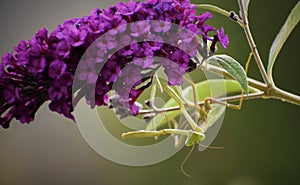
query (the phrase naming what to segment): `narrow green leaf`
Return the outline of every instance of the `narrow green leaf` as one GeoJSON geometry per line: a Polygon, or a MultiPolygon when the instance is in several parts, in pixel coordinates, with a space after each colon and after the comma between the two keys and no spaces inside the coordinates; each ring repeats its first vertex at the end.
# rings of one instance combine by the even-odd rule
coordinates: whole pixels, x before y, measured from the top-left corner
{"type": "Polygon", "coordinates": [[[218,64],[230,74],[241,86],[246,93],[248,93],[248,85],[247,76],[244,69],[236,60],[231,57],[227,55],[215,55],[207,59],[207,62],[215,62],[218,64]]]}
{"type": "Polygon", "coordinates": [[[296,26],[299,22],[300,18],[300,1],[298,1],[298,2],[291,12],[286,21],[282,27],[280,31],[276,37],[272,45],[269,53],[268,68],[268,70],[267,68],[269,78],[273,81],[273,77],[272,72],[275,61],[281,49],[286,41],[288,37],[292,31],[296,26]]]}
{"type": "MultiPolygon", "coordinates": [[[[198,101],[202,101],[206,98],[212,96],[211,87],[214,87],[213,92],[214,97],[222,97],[227,95],[228,94],[241,94],[242,89],[238,82],[233,80],[223,79],[215,79],[213,80],[209,80],[200,82],[196,84],[196,88],[198,96],[198,101]],[[220,87],[220,90],[219,90],[215,88],[220,87]],[[225,93],[223,89],[224,88],[226,89],[225,93]]],[[[146,128],[146,130],[153,130],[157,128],[159,128],[167,124],[165,117],[165,116],[169,118],[170,119],[175,118],[181,114],[180,110],[176,111],[168,112],[164,115],[165,114],[159,114],[153,118],[153,122],[156,124],[151,123],[150,122],[146,128]]],[[[215,123],[222,115],[222,114],[225,110],[224,106],[220,106],[216,105],[216,106],[208,116],[208,127],[209,127],[215,123]]],[[[186,88],[182,92],[188,100],[192,101],[193,99],[192,87],[190,86],[186,88]]],[[[168,100],[164,106],[164,108],[169,107],[178,106],[178,103],[172,98],[168,100]]],[[[249,88],[249,93],[253,93],[258,92],[258,90],[254,88],[250,87],[249,88]]]]}

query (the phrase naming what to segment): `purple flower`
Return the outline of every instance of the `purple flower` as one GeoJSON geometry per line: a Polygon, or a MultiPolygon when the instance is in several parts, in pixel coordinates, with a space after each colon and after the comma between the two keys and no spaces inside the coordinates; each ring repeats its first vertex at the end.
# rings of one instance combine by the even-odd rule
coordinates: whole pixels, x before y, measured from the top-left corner
{"type": "Polygon", "coordinates": [[[166,67],[165,68],[165,72],[168,77],[168,84],[172,86],[178,85],[178,86],[182,85],[183,81],[183,75],[185,74],[185,70],[181,67],[176,64],[172,63],[171,63],[166,67]]]}
{"type": "Polygon", "coordinates": [[[154,61],[153,57],[149,56],[142,58],[134,58],[133,60],[133,64],[135,64],[137,66],[141,67],[142,69],[146,69],[150,67],[153,63],[154,61]]]}
{"type": "Polygon", "coordinates": [[[212,43],[210,47],[210,49],[213,53],[215,51],[215,47],[217,42],[220,42],[224,48],[228,48],[227,47],[229,43],[229,39],[228,36],[224,34],[224,29],[222,26],[219,31],[217,29],[217,34],[215,34],[212,40],[212,43]]]}
{"type": "Polygon", "coordinates": [[[40,57],[40,56],[42,52],[42,47],[40,43],[35,39],[32,39],[28,44],[28,51],[27,51],[30,56],[36,57],[40,57]]]}
{"type": "Polygon", "coordinates": [[[38,57],[36,58],[32,58],[28,63],[28,64],[27,68],[28,72],[35,74],[35,73],[39,73],[43,71],[44,71],[44,70],[46,66],[46,59],[44,57],[38,58],[38,57]]]}
{"type": "Polygon", "coordinates": [[[130,55],[130,56],[134,54],[136,56],[140,57],[144,55],[144,49],[139,43],[136,43],[132,44],[130,46],[126,46],[122,51],[121,49],[122,56],[125,56],[130,55]]]}
{"type": "Polygon", "coordinates": [[[153,23],[152,21],[152,26],[154,31],[157,32],[162,32],[164,33],[169,31],[171,27],[171,23],[170,22],[160,21],[154,21],[153,23]]]}
{"type": "Polygon", "coordinates": [[[76,28],[73,28],[70,32],[70,37],[69,35],[68,41],[72,46],[77,47],[83,44],[84,43],[87,36],[87,31],[84,29],[80,30],[76,28]]]}
{"type": "Polygon", "coordinates": [[[67,41],[63,40],[59,42],[56,47],[56,52],[59,56],[64,58],[68,58],[68,57],[70,53],[71,48],[69,44],[68,45],[67,41]]]}
{"type": "Polygon", "coordinates": [[[19,91],[17,88],[10,84],[10,85],[7,86],[3,91],[3,95],[4,101],[8,103],[9,104],[13,104],[16,100],[20,98],[19,91]]]}
{"type": "Polygon", "coordinates": [[[124,34],[122,34],[120,40],[119,41],[122,47],[127,47],[125,46],[131,45],[129,44],[133,42],[133,41],[130,35],[124,34]]]}
{"type": "Polygon", "coordinates": [[[130,27],[131,32],[131,36],[136,37],[141,37],[145,34],[150,32],[150,24],[146,21],[139,21],[141,22],[137,22],[136,24],[131,24],[130,27]]]}
{"type": "Polygon", "coordinates": [[[161,2],[157,4],[153,7],[155,11],[156,11],[161,14],[163,14],[163,13],[168,11],[173,8],[171,3],[169,2],[161,2]]]}
{"type": "Polygon", "coordinates": [[[48,90],[49,99],[53,101],[54,100],[58,99],[62,99],[63,97],[68,95],[68,86],[64,86],[66,85],[64,84],[59,80],[55,80],[55,82],[54,80],[48,90]]]}
{"type": "Polygon", "coordinates": [[[65,116],[65,117],[70,119],[74,121],[75,123],[75,119],[74,116],[70,113],[73,112],[72,101],[70,101],[70,97],[69,99],[61,99],[53,101],[49,104],[49,109],[52,111],[56,112],[65,116]]]}
{"type": "MultiPolygon", "coordinates": [[[[190,60],[190,58],[186,53],[181,50],[176,50],[175,52],[171,54],[170,59],[175,62],[177,63],[175,64],[179,65],[177,66],[183,69],[187,69],[186,68],[190,60]]],[[[172,64],[174,63],[169,63],[172,64]]]]}
{"type": "Polygon", "coordinates": [[[203,38],[207,39],[208,38],[207,33],[211,31],[215,31],[216,29],[213,27],[209,25],[203,24],[205,25],[201,26],[202,34],[203,38]]]}
{"type": "Polygon", "coordinates": [[[100,39],[101,41],[102,42],[97,42],[98,49],[99,47],[102,50],[110,50],[116,47],[118,43],[115,37],[108,34],[106,34],[100,39]]]}
{"type": "Polygon", "coordinates": [[[206,20],[212,18],[211,14],[207,12],[196,16],[195,6],[190,4],[190,0],[147,0],[143,2],[136,2],[131,0],[127,3],[120,3],[103,10],[95,9],[88,15],[81,18],[74,18],[67,20],[53,31],[49,33],[46,28],[41,28],[30,41],[22,41],[15,47],[13,52],[4,54],[0,66],[0,124],[3,128],[7,128],[14,117],[22,123],[28,123],[34,120],[35,114],[45,101],[50,101],[49,109],[58,113],[74,121],[72,100],[74,97],[75,105],[83,97],[92,108],[96,106],[109,105],[122,117],[130,115],[137,115],[141,107],[136,101],[143,91],[151,85],[151,79],[158,68],[163,67],[168,79],[169,85],[181,85],[183,81],[183,75],[195,69],[196,64],[189,58],[196,56],[199,42],[196,35],[200,34],[204,43],[208,40],[212,40],[211,50],[214,51],[216,43],[220,42],[225,49],[229,44],[228,36],[224,34],[224,29],[217,30],[213,27],[206,24],[206,20]],[[75,88],[76,94],[72,94],[73,81],[82,85],[75,88]],[[87,49],[95,43],[96,50],[92,51],[87,49]],[[177,24],[181,29],[173,30],[172,24],[177,24]],[[166,59],[163,61],[154,60],[155,56],[166,59]],[[115,95],[111,97],[107,96],[114,89],[115,95]],[[213,32],[214,38],[208,36],[208,32],[213,32]],[[121,48],[117,52],[115,48],[121,48]],[[163,42],[168,40],[168,44],[163,42]]]}
{"type": "Polygon", "coordinates": [[[201,24],[205,24],[203,23],[209,19],[213,18],[212,14],[210,12],[206,12],[202,14],[198,17],[196,17],[196,19],[198,22],[196,23],[201,24]]]}
{"type": "Polygon", "coordinates": [[[57,60],[53,61],[52,61],[49,67],[48,71],[48,75],[52,78],[57,78],[61,76],[65,71],[67,66],[66,65],[63,61],[57,60]]]}
{"type": "Polygon", "coordinates": [[[47,28],[41,28],[36,34],[36,39],[38,39],[45,40],[45,42],[48,38],[47,34],[48,36],[48,32],[47,28]]]}
{"type": "Polygon", "coordinates": [[[142,4],[138,3],[135,2],[131,0],[130,2],[129,0],[129,2],[125,4],[122,2],[118,2],[116,5],[117,10],[116,13],[122,15],[127,15],[125,16],[132,15],[138,11],[142,6],[142,4]]]}
{"type": "Polygon", "coordinates": [[[141,108],[141,107],[134,103],[130,103],[129,106],[130,111],[132,115],[136,116],[139,112],[139,111],[141,108]]]}
{"type": "Polygon", "coordinates": [[[111,17],[106,17],[107,20],[104,22],[105,28],[109,30],[111,35],[115,35],[126,30],[126,25],[124,24],[128,23],[121,17],[123,16],[118,15],[114,15],[111,17]],[[124,26],[121,26],[122,25],[124,26]]]}
{"type": "Polygon", "coordinates": [[[103,66],[103,71],[101,73],[101,77],[107,80],[107,82],[114,82],[117,78],[121,70],[121,68],[117,62],[115,61],[108,61],[107,63],[106,61],[104,68],[103,66]]]}
{"type": "Polygon", "coordinates": [[[89,22],[88,26],[89,24],[88,28],[90,33],[96,34],[100,34],[104,32],[105,30],[104,31],[105,27],[105,24],[100,20],[98,15],[91,15],[93,16],[89,17],[88,23],[89,22]]]}
{"type": "Polygon", "coordinates": [[[116,85],[116,90],[121,92],[123,93],[127,93],[129,96],[129,92],[131,91],[124,91],[120,89],[126,88],[121,86],[126,86],[127,89],[128,87],[131,89],[133,88],[136,83],[140,82],[142,78],[141,72],[141,68],[138,66],[133,64],[129,64],[131,65],[127,65],[124,69],[123,67],[122,72],[119,78],[117,79],[116,84],[118,84],[119,86],[116,85]]]}
{"type": "Polygon", "coordinates": [[[145,42],[143,45],[144,49],[144,54],[147,56],[154,56],[154,53],[158,51],[163,47],[163,43],[162,42],[158,42],[150,41],[149,42],[145,42]]]}
{"type": "Polygon", "coordinates": [[[95,90],[95,95],[93,96],[89,96],[93,93],[87,94],[86,100],[87,98],[88,104],[90,104],[92,108],[93,107],[96,105],[100,106],[105,105],[107,105],[108,101],[108,97],[107,93],[112,89],[112,83],[108,83],[105,81],[97,81],[96,87],[95,90]],[[95,99],[95,105],[94,105],[88,102],[92,102],[93,99],[95,99]]]}
{"type": "Polygon", "coordinates": [[[220,42],[224,48],[228,48],[227,47],[229,43],[229,39],[227,34],[226,36],[224,33],[224,29],[222,26],[218,32],[217,30],[217,34],[218,42],[220,42]]]}
{"type": "Polygon", "coordinates": [[[60,86],[62,85],[58,82],[53,82],[55,83],[52,83],[48,90],[49,99],[52,101],[62,99],[68,92],[68,90],[66,86],[60,86]]]}
{"type": "Polygon", "coordinates": [[[86,61],[88,62],[84,62],[84,64],[78,66],[78,70],[77,77],[80,81],[84,81],[86,83],[91,84],[95,83],[97,79],[97,75],[95,67],[92,62],[86,61]]]}
{"type": "Polygon", "coordinates": [[[0,65],[0,79],[5,73],[5,68],[6,66],[11,64],[13,61],[13,57],[11,53],[7,53],[3,55],[2,59],[2,63],[0,65]]]}

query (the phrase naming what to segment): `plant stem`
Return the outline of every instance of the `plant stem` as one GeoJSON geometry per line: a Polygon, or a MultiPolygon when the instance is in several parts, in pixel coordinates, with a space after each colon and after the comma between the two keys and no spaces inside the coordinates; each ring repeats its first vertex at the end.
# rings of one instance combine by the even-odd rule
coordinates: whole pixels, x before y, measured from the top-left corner
{"type": "Polygon", "coordinates": [[[300,103],[300,96],[298,96],[283,90],[278,88],[274,86],[275,87],[270,88],[267,93],[268,96],[273,98],[281,100],[285,102],[286,101],[292,104],[298,105],[299,107],[300,103]]]}
{"type": "MultiPolygon", "coordinates": [[[[237,23],[243,28],[245,33],[248,40],[249,45],[252,51],[257,64],[260,71],[262,75],[264,81],[267,85],[269,87],[273,85],[269,78],[265,69],[262,61],[258,51],[249,27],[247,15],[244,9],[243,5],[242,0],[238,0],[239,7],[240,7],[242,21],[241,19],[237,19],[237,23]]],[[[230,12],[227,11],[216,6],[207,4],[199,4],[195,6],[198,8],[199,8],[213,11],[225,16],[230,17],[230,12]]]]}
{"type": "MultiPolygon", "coordinates": [[[[230,17],[231,16],[230,12],[227,11],[216,6],[208,4],[196,4],[196,7],[202,9],[213,11],[218,13],[227,17],[230,17]]],[[[244,24],[242,20],[238,18],[237,20],[236,20],[238,24],[242,27],[244,27],[244,24]]]]}
{"type": "MultiPolygon", "coordinates": [[[[288,102],[296,105],[300,105],[300,96],[296,95],[293,94],[283,90],[273,85],[269,86],[269,87],[265,84],[261,82],[254,79],[248,77],[247,79],[249,83],[250,86],[255,88],[263,92],[265,98],[273,98],[288,102]]],[[[229,73],[225,70],[219,67],[212,65],[207,65],[205,69],[204,67],[203,70],[207,70],[216,74],[222,75],[226,77],[226,78],[233,79],[229,73]]]]}
{"type": "Polygon", "coordinates": [[[243,6],[243,4],[242,0],[238,0],[238,3],[240,8],[242,21],[243,21],[244,27],[243,27],[250,47],[252,51],[258,67],[265,83],[266,83],[268,87],[271,87],[273,85],[268,77],[267,73],[265,69],[262,61],[258,51],[254,40],[249,27],[247,15],[243,6]]]}
{"type": "MultiPolygon", "coordinates": [[[[248,20],[246,13],[244,10],[243,4],[241,0],[239,0],[238,3],[239,3],[242,19],[238,19],[237,22],[244,30],[245,33],[248,40],[249,45],[252,51],[257,64],[260,71],[264,80],[264,81],[267,85],[269,87],[273,85],[269,78],[265,69],[262,61],[258,51],[249,27],[248,20]]],[[[216,12],[227,17],[230,17],[230,12],[227,11],[216,6],[207,4],[199,4],[195,7],[208,10],[216,12]]]]}

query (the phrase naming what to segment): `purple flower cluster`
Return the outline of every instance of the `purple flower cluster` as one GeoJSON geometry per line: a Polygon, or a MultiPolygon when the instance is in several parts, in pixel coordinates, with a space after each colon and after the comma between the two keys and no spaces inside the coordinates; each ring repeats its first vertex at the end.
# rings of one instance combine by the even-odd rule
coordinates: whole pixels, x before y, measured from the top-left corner
{"type": "Polygon", "coordinates": [[[212,17],[208,12],[196,16],[195,6],[191,5],[189,0],[147,0],[143,2],[137,2],[131,1],[127,3],[120,2],[104,10],[96,9],[87,16],[80,18],[74,18],[66,21],[55,30],[49,34],[47,29],[43,28],[39,30],[33,38],[28,41],[22,41],[14,48],[14,52],[4,54],[0,66],[0,124],[3,128],[7,128],[14,117],[22,123],[32,122],[38,109],[45,101],[50,100],[49,109],[75,121],[72,114],[74,101],[78,102],[83,96],[91,107],[105,105],[116,108],[117,113],[124,116],[128,113],[138,115],[139,107],[136,103],[137,98],[151,83],[151,78],[158,67],[163,67],[170,85],[182,85],[182,75],[194,68],[196,64],[189,59],[197,54],[197,48],[199,41],[195,36],[201,34],[203,42],[212,41],[212,51],[217,41],[226,48],[228,44],[228,36],[224,34],[223,27],[219,31],[204,22],[212,17]],[[185,29],[178,31],[171,30],[173,23],[185,29]],[[114,89],[116,93],[114,97],[109,97],[107,93],[114,89]],[[86,52],[91,45],[96,46],[96,51],[86,52]],[[81,85],[75,89],[71,89],[75,82],[81,85]],[[115,52],[111,52],[118,47],[122,47],[115,52]],[[155,60],[156,56],[165,60],[155,60]],[[121,104],[125,109],[117,109],[121,104]],[[208,37],[210,32],[213,37],[208,37]],[[143,37],[143,42],[138,41],[143,37]],[[77,91],[75,96],[72,91],[77,91]],[[170,42],[165,43],[166,39],[170,42]]]}

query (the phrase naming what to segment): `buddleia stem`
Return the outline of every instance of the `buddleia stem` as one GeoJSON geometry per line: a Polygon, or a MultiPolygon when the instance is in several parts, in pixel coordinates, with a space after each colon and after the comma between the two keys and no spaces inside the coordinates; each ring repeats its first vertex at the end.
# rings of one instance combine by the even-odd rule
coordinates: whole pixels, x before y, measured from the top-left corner
{"type": "MultiPolygon", "coordinates": [[[[219,7],[213,5],[207,4],[196,4],[197,9],[198,8],[207,10],[216,12],[217,13],[218,13],[227,17],[231,17],[232,19],[232,13],[234,12],[230,12],[219,7]]],[[[243,28],[244,26],[243,22],[240,18],[236,17],[235,17],[238,24],[243,28]]]]}

